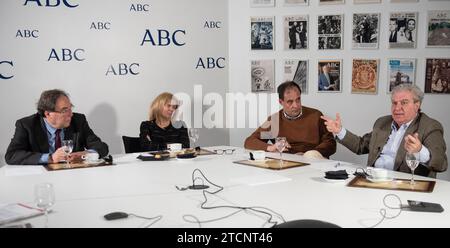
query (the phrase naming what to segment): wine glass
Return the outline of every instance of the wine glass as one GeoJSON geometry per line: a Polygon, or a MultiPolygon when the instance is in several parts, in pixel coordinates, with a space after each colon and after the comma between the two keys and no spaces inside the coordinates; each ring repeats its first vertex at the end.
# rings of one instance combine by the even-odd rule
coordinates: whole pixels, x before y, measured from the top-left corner
{"type": "Polygon", "coordinates": [[[45,214],[45,227],[49,226],[48,225],[48,213],[50,208],[54,205],[55,201],[55,195],[53,185],[50,183],[41,183],[36,185],[35,184],[34,190],[35,202],[38,208],[43,209],[45,214]]]}
{"type": "Polygon", "coordinates": [[[280,166],[284,165],[283,164],[282,153],[287,144],[286,137],[277,137],[275,141],[275,145],[280,154],[280,166]]]}
{"type": "Polygon", "coordinates": [[[73,149],[73,140],[63,140],[62,142],[62,146],[64,151],[66,155],[66,160],[68,168],[70,165],[69,166],[69,161],[68,157],[71,153],[73,149]]]}
{"type": "Polygon", "coordinates": [[[195,143],[199,138],[199,133],[198,129],[194,128],[190,128],[188,131],[188,134],[190,138],[193,142],[193,147],[195,150],[195,143]]]}
{"type": "Polygon", "coordinates": [[[415,184],[414,179],[414,170],[418,167],[419,163],[419,153],[410,153],[408,151],[405,157],[406,162],[408,166],[411,170],[412,174],[412,178],[411,179],[410,184],[413,185],[415,184]]]}

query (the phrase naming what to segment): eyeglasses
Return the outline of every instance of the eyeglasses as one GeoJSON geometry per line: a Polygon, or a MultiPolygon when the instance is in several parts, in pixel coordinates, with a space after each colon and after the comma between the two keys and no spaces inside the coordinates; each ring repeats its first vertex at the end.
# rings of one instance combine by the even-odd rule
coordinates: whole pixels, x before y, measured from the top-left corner
{"type": "Polygon", "coordinates": [[[51,111],[56,113],[63,114],[72,113],[72,110],[74,106],[72,106],[68,108],[63,108],[62,110],[58,111],[54,110],[56,111],[51,111]]]}
{"type": "Polygon", "coordinates": [[[216,149],[213,151],[217,154],[221,155],[223,154],[230,155],[234,153],[235,149],[216,149]]]}

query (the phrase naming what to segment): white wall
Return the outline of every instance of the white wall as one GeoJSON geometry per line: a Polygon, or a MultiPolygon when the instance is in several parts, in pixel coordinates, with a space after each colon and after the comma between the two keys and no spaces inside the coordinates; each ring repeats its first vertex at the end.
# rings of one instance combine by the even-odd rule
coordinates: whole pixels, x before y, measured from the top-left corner
{"type": "MultiPolygon", "coordinates": [[[[111,0],[67,0],[71,4],[80,4],[75,8],[69,8],[63,5],[63,1],[48,1],[52,4],[61,3],[56,7],[45,7],[45,0],[39,2],[44,6],[38,6],[36,1],[2,0],[0,4],[0,61],[13,61],[14,67],[4,64],[0,65],[0,73],[15,76],[9,80],[0,79],[0,111],[2,118],[0,122],[0,165],[4,165],[4,154],[14,132],[14,124],[17,119],[35,113],[36,103],[43,89],[60,88],[65,90],[70,94],[76,112],[86,113],[91,127],[109,146],[111,154],[124,152],[120,135],[138,136],[140,123],[148,117],[148,107],[153,98],[164,91],[177,92],[184,92],[192,96],[196,84],[203,85],[203,94],[210,92],[225,94],[228,87],[227,51],[227,2],[223,0],[155,0],[133,1],[111,0]],[[153,46],[148,42],[141,47],[147,28],[157,43],[157,29],[163,29],[172,32],[179,29],[185,31],[185,35],[178,34],[179,43],[186,42],[185,46],[153,46]],[[84,49],[83,61],[64,61],[48,60],[52,48],[57,49],[84,49]],[[110,65],[114,65],[118,74],[118,63],[132,64],[139,63],[139,75],[105,75],[110,65]],[[195,69],[200,57],[225,58],[225,69],[195,69]],[[16,37],[17,30],[39,30],[37,38],[26,38],[16,37]],[[110,22],[110,30],[90,29],[92,22],[110,22]],[[130,11],[132,4],[148,5],[145,11],[130,11]],[[205,28],[206,21],[221,22],[221,28],[205,28]]],[[[209,130],[203,129],[200,134],[199,145],[228,144],[229,136],[227,129],[209,130]]]]}
{"type": "MultiPolygon", "coordinates": [[[[341,113],[345,127],[361,135],[370,131],[373,124],[377,117],[390,114],[390,96],[387,92],[387,58],[417,58],[416,79],[420,88],[424,89],[425,58],[436,57],[450,57],[450,48],[425,48],[427,10],[435,10],[450,9],[450,2],[438,1],[432,2],[421,0],[417,3],[393,4],[387,0],[383,0],[381,4],[353,4],[352,0],[347,0],[345,4],[337,5],[319,6],[317,1],[310,0],[310,6],[285,7],[282,0],[276,0],[276,7],[260,8],[250,8],[248,1],[236,0],[229,0],[229,79],[230,91],[250,92],[250,59],[275,59],[276,67],[275,77],[278,84],[283,81],[282,64],[285,58],[300,58],[309,60],[309,83],[308,94],[302,96],[302,104],[321,110],[324,114],[334,116],[337,111],[341,113]],[[410,11],[419,12],[418,40],[417,49],[387,49],[389,12],[395,11],[410,11]],[[351,50],[352,13],[381,13],[380,30],[380,44],[378,50],[351,50]],[[380,59],[378,95],[367,95],[351,94],[351,66],[353,58],[375,58],[380,59]],[[339,51],[317,51],[317,16],[323,14],[344,14],[344,49],[339,51]],[[309,49],[305,51],[284,51],[283,42],[283,18],[287,15],[309,15],[309,49]],[[317,59],[343,59],[343,76],[342,93],[317,93],[317,59]],[[275,51],[250,51],[250,16],[275,16],[275,51]]],[[[446,144],[450,145],[450,117],[448,109],[450,102],[450,95],[433,95],[427,94],[422,107],[423,111],[441,122],[444,127],[446,144]]],[[[362,164],[366,163],[367,155],[361,156],[355,155],[339,144],[337,153],[331,158],[362,164]]],[[[254,130],[249,128],[230,130],[230,145],[242,146],[244,139],[254,130]]],[[[437,177],[450,180],[450,171],[441,174],[437,177]]],[[[446,155],[450,157],[449,148],[446,155]]]]}

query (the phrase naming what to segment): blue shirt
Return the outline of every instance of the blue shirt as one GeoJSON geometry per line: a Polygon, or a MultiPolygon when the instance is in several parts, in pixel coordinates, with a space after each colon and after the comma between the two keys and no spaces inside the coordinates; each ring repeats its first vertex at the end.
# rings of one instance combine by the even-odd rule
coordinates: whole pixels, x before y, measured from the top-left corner
{"type": "MultiPolygon", "coordinates": [[[[45,118],[44,119],[44,123],[45,123],[47,138],[48,136],[49,153],[46,153],[42,154],[39,160],[39,164],[44,164],[48,163],[49,155],[54,153],[55,152],[55,148],[56,132],[57,129],[53,127],[49,124],[45,118]]],[[[61,129],[60,136],[61,141],[64,140],[64,129],[61,129]]]]}
{"type": "MultiPolygon", "coordinates": [[[[381,153],[379,158],[375,162],[375,167],[388,169],[389,170],[394,170],[395,159],[398,149],[401,143],[405,133],[410,124],[411,124],[412,120],[408,123],[401,125],[398,129],[394,123],[391,124],[391,133],[386,144],[384,146],[381,153]]],[[[430,153],[428,149],[422,144],[422,148],[419,152],[419,159],[420,163],[425,164],[429,162],[430,158],[430,153]]],[[[346,129],[342,128],[340,132],[336,136],[341,140],[345,137],[346,133],[346,129]]]]}

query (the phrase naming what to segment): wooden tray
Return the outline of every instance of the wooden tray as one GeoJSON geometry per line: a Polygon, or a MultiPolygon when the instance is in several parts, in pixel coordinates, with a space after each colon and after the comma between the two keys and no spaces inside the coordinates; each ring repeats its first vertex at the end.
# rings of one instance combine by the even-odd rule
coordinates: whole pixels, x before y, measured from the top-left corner
{"type": "Polygon", "coordinates": [[[84,168],[88,168],[102,166],[108,166],[113,164],[111,164],[106,163],[104,160],[102,161],[94,164],[84,163],[70,163],[68,167],[66,163],[59,163],[49,164],[46,166],[44,167],[49,171],[62,170],[75,169],[84,168]]]}
{"type": "Polygon", "coordinates": [[[266,160],[243,160],[232,162],[234,163],[252,166],[268,169],[276,170],[280,170],[284,169],[297,167],[302,166],[309,165],[308,163],[298,162],[297,161],[283,160],[283,164],[281,165],[279,159],[269,158],[264,159],[266,160]]]}
{"type": "Polygon", "coordinates": [[[434,181],[414,180],[416,184],[412,185],[410,183],[410,179],[399,179],[395,178],[391,181],[381,182],[372,182],[365,178],[361,177],[356,177],[348,183],[347,186],[352,187],[372,188],[376,189],[397,190],[423,192],[431,193],[433,190],[436,182],[434,181]]]}

